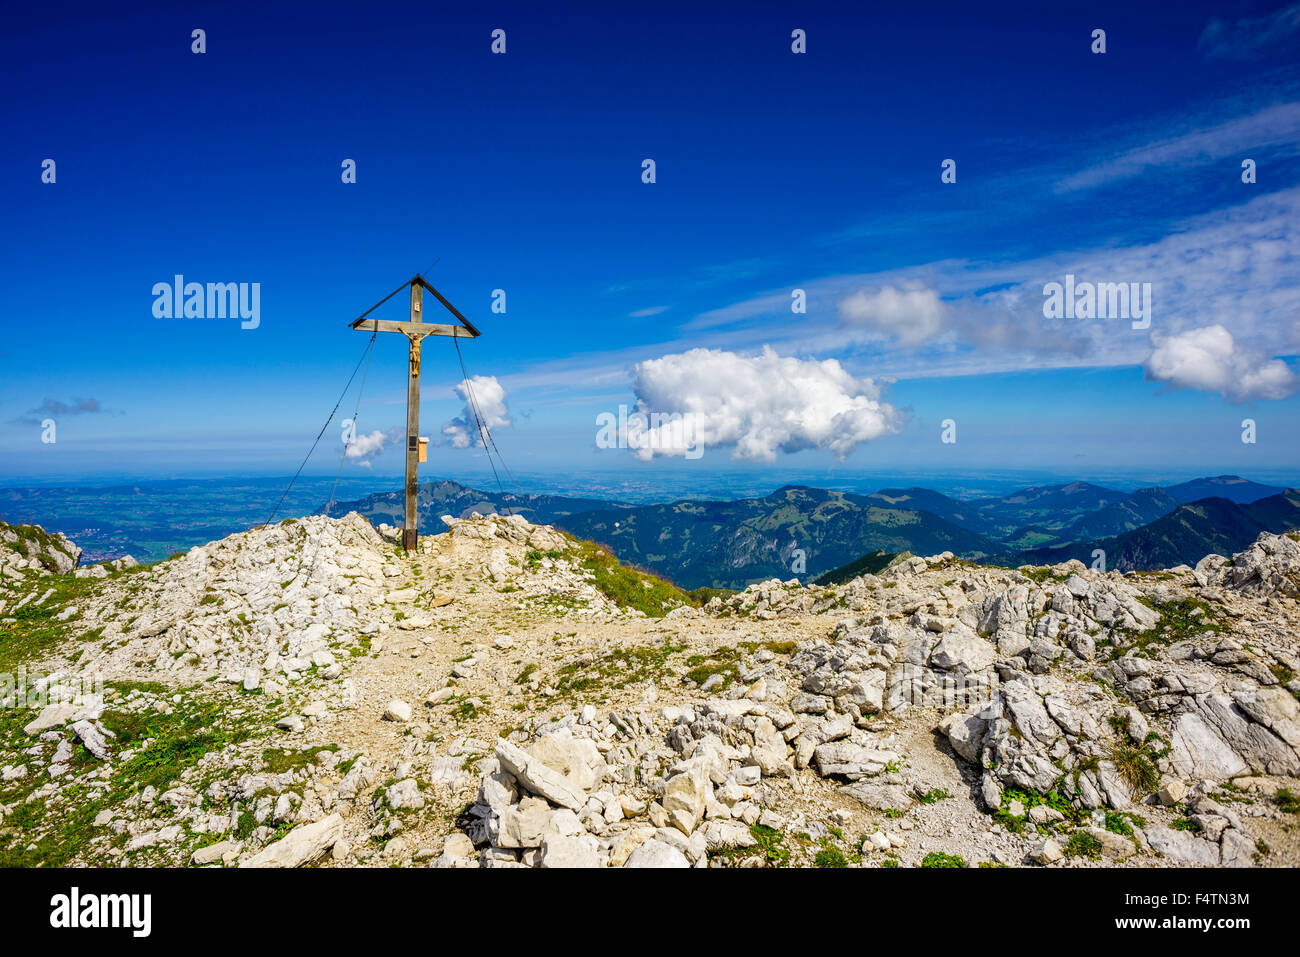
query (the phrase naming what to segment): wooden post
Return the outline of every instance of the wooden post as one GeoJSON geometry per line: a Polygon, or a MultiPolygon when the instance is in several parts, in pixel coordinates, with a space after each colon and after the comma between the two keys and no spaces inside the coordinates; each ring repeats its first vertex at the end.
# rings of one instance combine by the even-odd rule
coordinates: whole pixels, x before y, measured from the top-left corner
{"type": "MultiPolygon", "coordinates": [[[[405,473],[405,515],[403,537],[404,548],[409,552],[417,548],[417,520],[419,429],[420,365],[423,334],[410,334],[409,339],[409,364],[407,410],[407,439],[405,473]]],[[[422,285],[412,282],[411,287],[410,323],[422,324],[422,285]]]]}

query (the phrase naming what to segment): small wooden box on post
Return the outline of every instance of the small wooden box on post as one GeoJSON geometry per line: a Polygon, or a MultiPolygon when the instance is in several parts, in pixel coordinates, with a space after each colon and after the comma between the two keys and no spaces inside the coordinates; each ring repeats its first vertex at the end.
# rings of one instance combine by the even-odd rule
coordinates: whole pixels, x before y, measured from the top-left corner
{"type": "Polygon", "coordinates": [[[407,284],[410,288],[410,320],[406,322],[361,318],[351,323],[351,328],[371,332],[399,332],[407,336],[409,344],[407,407],[407,437],[405,453],[405,500],[403,546],[408,551],[415,550],[418,542],[417,525],[418,464],[421,459],[421,442],[419,434],[419,389],[422,339],[428,336],[442,336],[476,338],[480,335],[479,330],[421,276],[417,275],[407,284]],[[429,291],[460,323],[444,324],[424,323],[422,314],[424,289],[429,291]]]}

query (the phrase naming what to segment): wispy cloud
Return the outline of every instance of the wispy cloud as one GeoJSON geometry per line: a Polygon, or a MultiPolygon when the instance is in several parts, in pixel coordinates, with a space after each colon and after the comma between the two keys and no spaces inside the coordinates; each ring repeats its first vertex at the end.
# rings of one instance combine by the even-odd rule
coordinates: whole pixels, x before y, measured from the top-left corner
{"type": "Polygon", "coordinates": [[[41,404],[30,410],[16,421],[26,424],[39,424],[44,418],[93,414],[112,414],[109,410],[103,407],[99,400],[92,398],[75,398],[69,403],[47,397],[41,404]]]}
{"type": "Polygon", "coordinates": [[[1300,153],[1300,102],[1285,102],[1271,105],[1249,115],[1235,118],[1203,130],[1191,131],[1145,144],[1068,176],[1056,183],[1057,192],[1067,192],[1091,188],[1140,175],[1154,169],[1191,165],[1202,165],[1228,158],[1241,158],[1251,152],[1282,147],[1291,155],[1300,153]]]}
{"type": "MultiPolygon", "coordinates": [[[[1028,368],[1141,365],[1152,351],[1151,334],[1165,336],[1218,323],[1230,329],[1240,347],[1273,356],[1300,353],[1300,191],[1300,187],[1259,196],[1240,205],[1174,222],[1164,237],[1152,242],[1055,251],[1032,259],[1003,262],[947,260],[882,272],[833,275],[799,283],[808,296],[808,315],[791,314],[789,290],[767,292],[697,316],[680,329],[678,338],[636,348],[581,356],[583,365],[607,383],[627,376],[627,366],[641,357],[706,347],[749,353],[765,342],[782,354],[836,355],[850,365],[901,378],[997,373],[1028,368]],[[1047,319],[1043,313],[1043,285],[1062,281],[1067,273],[1090,282],[1152,282],[1153,314],[1150,330],[1133,329],[1129,321],[1118,319],[1047,319]]],[[[524,374],[531,386],[558,379],[538,379],[541,367],[524,374]]]]}
{"type": "MultiPolygon", "coordinates": [[[[570,356],[564,362],[535,364],[509,377],[511,388],[573,389],[576,369],[588,388],[616,389],[644,359],[703,348],[751,357],[764,344],[782,356],[837,357],[847,369],[898,378],[991,374],[1034,368],[1143,366],[1162,340],[1218,325],[1231,335],[1239,369],[1247,354],[1257,369],[1300,350],[1300,185],[1276,190],[1242,184],[1238,196],[1251,198],[1194,215],[1143,217],[1138,231],[1128,213],[1100,214],[1093,234],[1101,237],[1092,245],[1075,244],[1000,260],[944,259],[885,270],[782,277],[791,272],[790,261],[769,260],[755,293],[700,312],[665,329],[662,341],[570,356]],[[1048,319],[1043,314],[1043,284],[1062,281],[1067,273],[1089,282],[1151,283],[1153,300],[1152,326],[1144,331],[1121,319],[1048,319]],[[807,314],[792,313],[791,292],[797,287],[806,293],[807,314]]],[[[1268,105],[1241,115],[1249,100],[1243,93],[1200,105],[1189,115],[1093,133],[1081,167],[1062,178],[1061,165],[1041,164],[1005,172],[1018,191],[1014,208],[1086,205],[1082,191],[1159,169],[1166,171],[1230,159],[1234,180],[1239,156],[1300,152],[1300,100],[1287,73],[1268,105]],[[1116,159],[1098,161],[1118,141],[1129,146],[1116,159]]],[[[847,260],[863,239],[850,230],[826,239],[826,258],[847,260]]],[[[920,219],[898,222],[893,230],[938,231],[923,211],[920,219]]],[[[694,271],[691,278],[749,272],[732,264],[694,271]]]]}
{"type": "Polygon", "coordinates": [[[1247,60],[1284,41],[1300,32],[1300,4],[1293,4],[1264,16],[1231,21],[1216,17],[1211,19],[1198,39],[1198,50],[1207,58],[1218,59],[1247,60]]]}

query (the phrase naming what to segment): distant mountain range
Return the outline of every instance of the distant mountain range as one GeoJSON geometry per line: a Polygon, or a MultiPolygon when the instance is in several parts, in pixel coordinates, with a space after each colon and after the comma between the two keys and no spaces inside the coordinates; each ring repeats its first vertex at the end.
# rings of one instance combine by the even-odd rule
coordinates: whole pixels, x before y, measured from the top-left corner
{"type": "MultiPolygon", "coordinates": [[[[1244,548],[1263,530],[1278,532],[1300,527],[1300,492],[1251,482],[1235,476],[1221,476],[1127,493],[1083,482],[1026,488],[1001,497],[959,500],[925,488],[885,489],[865,495],[788,485],[766,496],[728,501],[681,501],[647,506],[587,498],[484,492],[446,480],[420,486],[418,525],[427,532],[441,531],[440,516],[511,511],[607,546],[622,560],[652,570],[689,589],[704,586],[737,588],[772,577],[810,580],[846,567],[867,569],[897,553],[932,554],[947,550],[965,559],[1005,565],[1048,564],[1076,557],[1091,565],[1096,548],[1105,550],[1108,569],[1149,569],[1196,562],[1207,553],[1231,554],[1244,548]]],[[[334,504],[334,516],[355,510],[376,522],[402,523],[400,491],[334,504]]]]}
{"type": "Polygon", "coordinates": [[[625,510],[578,513],[559,524],[567,532],[606,544],[621,560],[653,570],[689,589],[705,585],[735,588],[766,578],[807,578],[854,560],[867,551],[921,551],[928,554],[948,550],[975,557],[999,551],[998,542],[931,513],[916,508],[886,507],[873,497],[789,485],[765,497],[732,501],[684,501],[625,510]]]}
{"type": "MultiPolygon", "coordinates": [[[[493,493],[470,488],[449,480],[421,484],[417,491],[417,527],[426,532],[441,532],[445,529],[440,520],[441,516],[466,517],[475,512],[482,514],[519,514],[535,524],[557,525],[579,513],[606,510],[631,509],[631,505],[599,499],[579,498],[542,494],[493,493]]],[[[354,501],[336,501],[329,514],[337,518],[353,510],[359,512],[376,524],[381,522],[400,527],[404,522],[404,493],[400,490],[373,494],[354,501]]],[[[323,505],[312,514],[323,514],[325,509],[323,505]]]]}
{"type": "Polygon", "coordinates": [[[1075,558],[1090,564],[1095,550],[1100,549],[1105,553],[1106,567],[1121,570],[1166,568],[1181,564],[1194,564],[1208,553],[1230,555],[1244,549],[1263,531],[1278,532],[1300,528],[1300,490],[1288,490],[1244,505],[1225,498],[1213,497],[1179,505],[1168,513],[1122,534],[1029,550],[1005,557],[1022,563],[1051,564],[1075,558]]]}

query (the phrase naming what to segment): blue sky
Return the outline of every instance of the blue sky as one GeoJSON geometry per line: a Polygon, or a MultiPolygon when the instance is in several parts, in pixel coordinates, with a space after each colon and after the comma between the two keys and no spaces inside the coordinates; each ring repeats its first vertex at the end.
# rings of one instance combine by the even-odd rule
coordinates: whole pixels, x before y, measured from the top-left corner
{"type": "MultiPolygon", "coordinates": [[[[462,347],[469,367],[502,402],[494,435],[512,469],[560,475],[572,468],[648,473],[656,469],[1049,469],[1065,475],[1189,472],[1282,476],[1300,471],[1296,358],[1300,350],[1300,5],[1257,3],[1136,9],[1131,4],[863,9],[847,4],[562,4],[292,6],[243,4],[9,10],[0,49],[8,82],[0,172],[6,290],[0,351],[0,480],[17,481],[128,474],[292,472],[317,433],[366,343],[346,322],[437,258],[429,278],[485,333],[462,347]],[[637,406],[697,416],[701,459],[596,448],[596,415],[637,406]],[[1152,285],[1149,329],[1115,318],[1046,320],[1042,287],[1066,277],[1152,285]],[[178,273],[195,282],[260,282],[260,321],[155,318],[151,288],[178,273]],[[489,52],[495,28],[506,30],[506,55],[489,52]],[[793,29],[807,31],[807,54],[791,52],[793,29]],[[206,53],[191,53],[192,29],[206,30],[206,53]],[[940,182],[941,162],[956,159],[956,183],[940,182]],[[340,182],[343,160],[356,160],[357,183],[340,182]],[[805,290],[807,313],[790,312],[793,289],[805,290]],[[1095,28],[1106,30],[1106,53],[1090,52],[1095,28]],[[44,159],[56,160],[56,183],[40,181],[44,159]],[[506,313],[491,312],[493,289],[506,291],[506,313]],[[56,420],[57,442],[41,442],[44,419],[56,420]],[[1245,418],[1256,421],[1257,442],[1240,441],[1245,418]],[[643,159],[656,161],[656,183],[642,183],[643,159]],[[1244,158],[1255,160],[1257,182],[1242,183],[1244,158]],[[945,419],[956,422],[956,443],[940,442],[945,419]]],[[[405,421],[405,340],[385,335],[368,370],[357,430],[377,449],[345,463],[349,477],[400,472],[394,437],[405,421]]],[[[452,344],[426,340],[421,430],[435,439],[427,475],[481,474],[482,450],[456,447],[442,427],[464,413],[452,344]]],[[[333,474],[343,445],[333,424],[307,471],[333,474]]],[[[402,319],[404,294],[380,314],[402,319]]]]}

